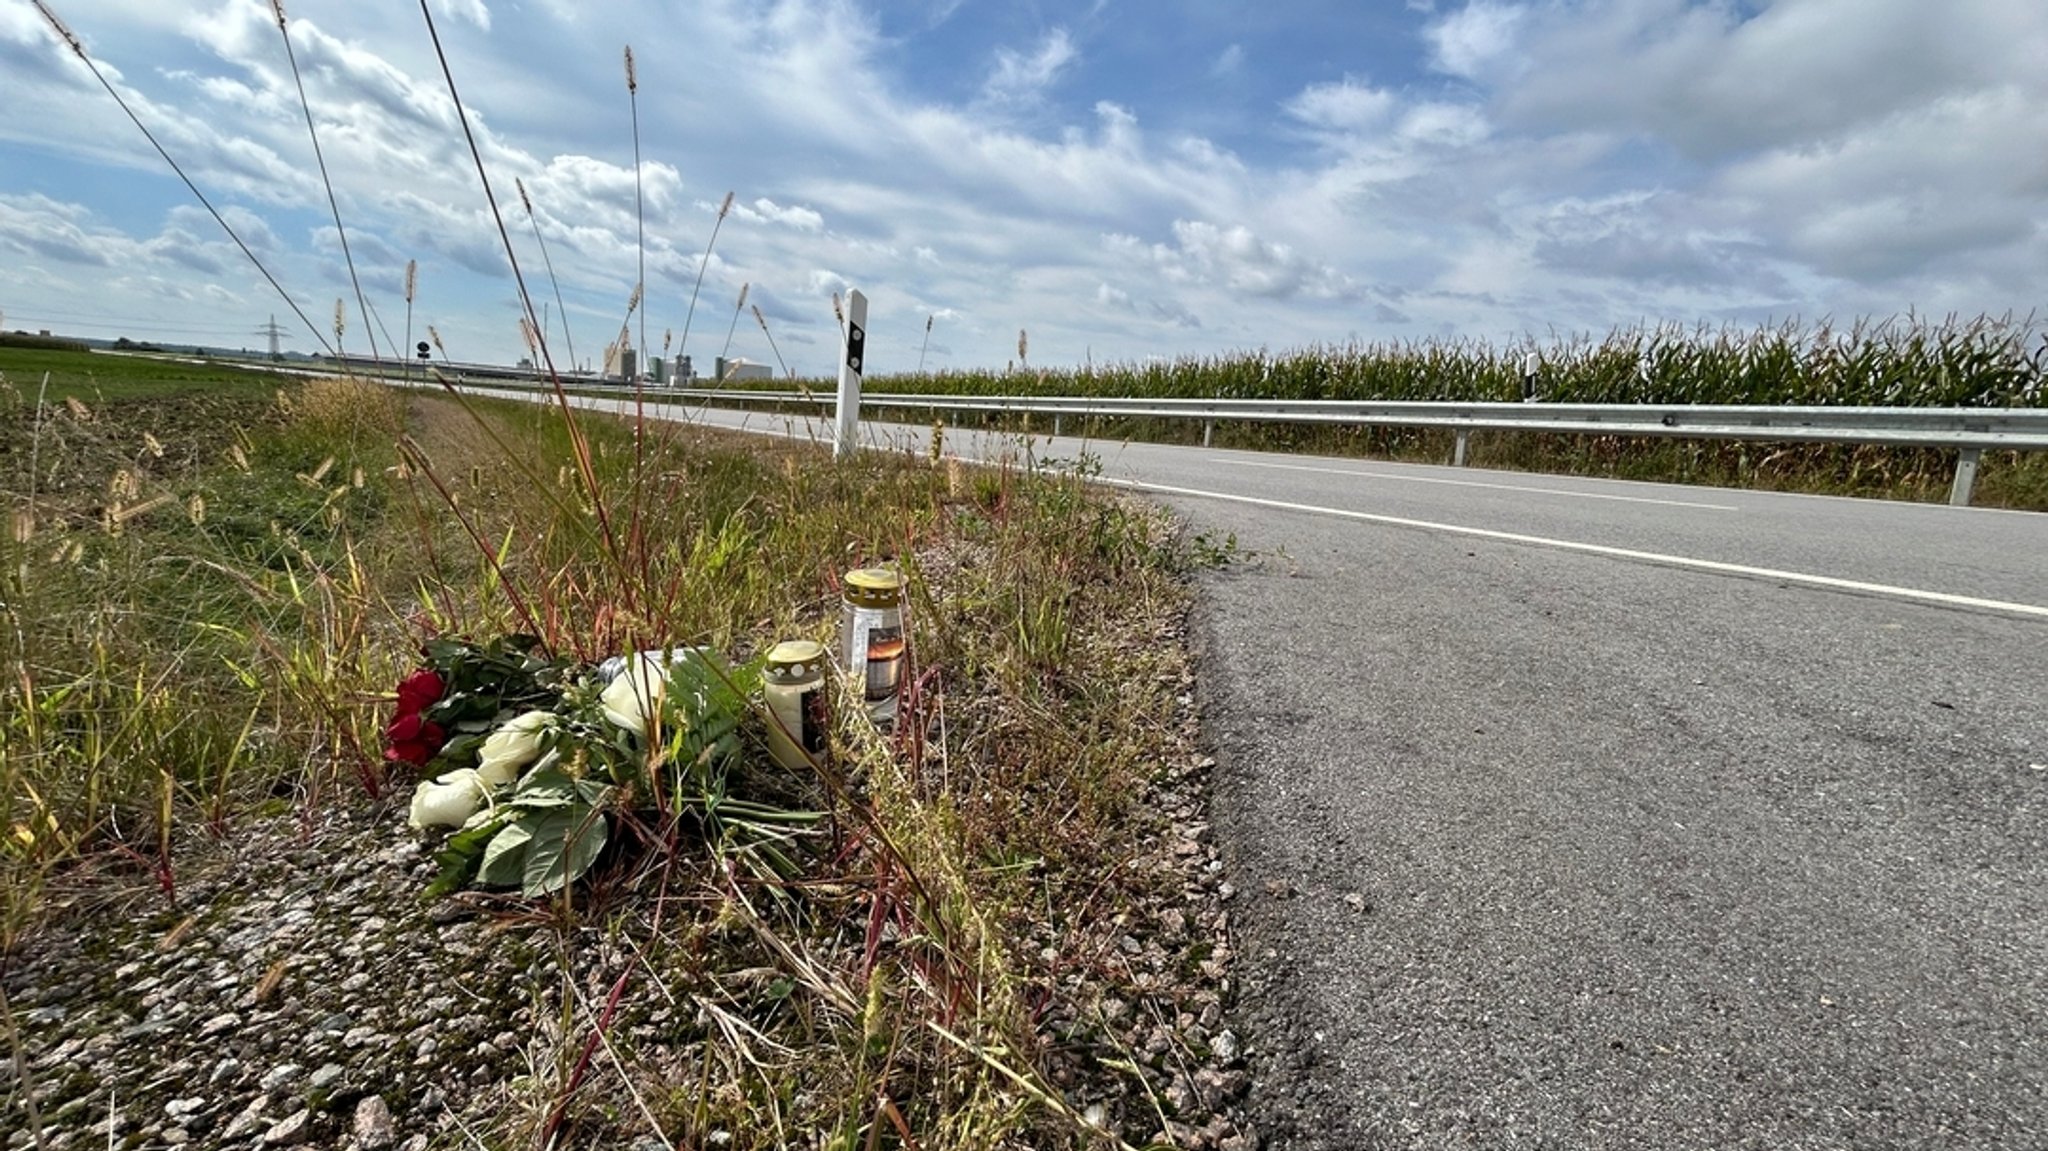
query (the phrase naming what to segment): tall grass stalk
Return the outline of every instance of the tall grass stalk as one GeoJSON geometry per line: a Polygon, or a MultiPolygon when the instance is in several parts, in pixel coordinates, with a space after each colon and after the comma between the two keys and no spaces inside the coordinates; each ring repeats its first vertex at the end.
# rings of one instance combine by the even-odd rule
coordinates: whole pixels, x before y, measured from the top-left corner
{"type": "Polygon", "coordinates": [[[716,214],[712,231],[699,267],[678,348],[678,355],[685,354],[687,350],[687,342],[702,283],[708,268],[720,227],[733,206],[735,195],[730,189],[725,195],[716,214]]]}
{"type": "MultiPolygon", "coordinates": [[[[542,254],[545,267],[555,294],[557,306],[564,316],[564,335],[572,372],[581,371],[581,366],[574,351],[573,337],[568,310],[538,220],[532,201],[521,179],[515,177],[515,187],[529,219],[537,246],[542,254]]],[[[545,344],[547,333],[545,322],[541,330],[541,340],[545,344]]]]}
{"type": "MultiPolygon", "coordinates": [[[[642,189],[642,166],[637,108],[637,78],[634,56],[631,45],[624,47],[624,69],[629,96],[635,163],[636,250],[638,258],[638,267],[635,300],[646,291],[644,225],[644,201],[642,189]]],[[[640,355],[643,360],[649,351],[646,338],[646,316],[643,310],[640,325],[640,355]]],[[[636,377],[641,374],[636,364],[636,377]]]]}
{"type": "MultiPolygon", "coordinates": [[[[529,323],[537,323],[538,319],[498,204],[445,51],[441,43],[428,0],[421,0],[421,12],[479,177],[479,180],[509,262],[522,306],[529,323]]],[[[588,443],[575,416],[575,409],[557,371],[543,334],[540,351],[554,390],[557,410],[570,439],[579,479],[594,510],[599,540],[608,555],[617,558],[620,550],[589,455],[588,443]]]]}
{"type": "Polygon", "coordinates": [[[295,83],[319,172],[326,195],[349,277],[365,322],[365,335],[370,345],[373,362],[382,360],[374,333],[370,329],[372,318],[355,265],[336,196],[319,141],[314,119],[290,37],[283,0],[271,0],[271,5],[295,83]]]}
{"type": "Polygon", "coordinates": [[[771,350],[775,355],[784,376],[793,379],[795,375],[790,372],[774,341],[764,314],[757,304],[752,306],[753,314],[768,341],[771,350]]]}
{"type": "Polygon", "coordinates": [[[924,334],[917,363],[916,374],[923,375],[924,364],[935,319],[935,314],[928,314],[927,322],[924,326],[924,334]]]}
{"type": "Polygon", "coordinates": [[[751,282],[743,282],[729,324],[729,330],[720,354],[717,369],[719,373],[718,383],[723,384],[726,373],[723,365],[729,360],[730,350],[738,319],[746,305],[751,282]]]}
{"type": "Polygon", "coordinates": [[[417,259],[409,259],[406,267],[404,279],[404,298],[406,305],[406,332],[404,345],[399,350],[398,355],[402,363],[404,379],[409,382],[413,352],[412,329],[417,283],[417,259]]]}

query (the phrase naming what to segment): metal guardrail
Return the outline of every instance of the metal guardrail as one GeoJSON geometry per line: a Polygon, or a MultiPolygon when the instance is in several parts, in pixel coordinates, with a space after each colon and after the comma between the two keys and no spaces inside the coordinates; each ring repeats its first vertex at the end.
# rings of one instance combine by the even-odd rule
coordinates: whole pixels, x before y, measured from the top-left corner
{"type": "MultiPolygon", "coordinates": [[[[1967,506],[1983,450],[2048,451],[2048,408],[1929,408],[1793,406],[1679,405],[1386,401],[1306,401],[1068,397],[978,397],[868,393],[860,398],[863,407],[1053,415],[1056,435],[1066,417],[1171,418],[1202,420],[1206,447],[1217,421],[1439,428],[1455,431],[1454,465],[1465,464],[1472,431],[1520,431],[1617,436],[1862,444],[1953,449],[1959,456],[1949,503],[1967,506]]],[[[645,392],[650,399],[729,403],[831,406],[835,398],[829,393],[732,389],[656,389],[645,392]]]]}

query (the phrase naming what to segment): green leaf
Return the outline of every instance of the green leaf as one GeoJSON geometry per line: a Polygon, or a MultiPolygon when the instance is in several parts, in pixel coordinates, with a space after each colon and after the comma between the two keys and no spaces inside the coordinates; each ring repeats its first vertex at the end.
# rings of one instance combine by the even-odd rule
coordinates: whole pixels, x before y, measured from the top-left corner
{"type": "Polygon", "coordinates": [[[560,890],[585,874],[595,861],[607,839],[607,826],[603,816],[596,808],[580,804],[548,809],[533,816],[532,838],[526,849],[522,892],[529,898],[544,896],[560,890]]]}
{"type": "Polygon", "coordinates": [[[513,886],[522,884],[527,848],[533,836],[532,824],[537,817],[522,815],[503,827],[489,843],[483,854],[480,867],[476,875],[476,883],[489,886],[513,886]]]}
{"type": "Polygon", "coordinates": [[[566,806],[575,801],[577,791],[576,782],[557,768],[531,772],[519,782],[510,801],[523,808],[536,809],[566,806]]]}
{"type": "Polygon", "coordinates": [[[502,825],[502,821],[494,820],[472,828],[466,827],[451,835],[434,858],[442,867],[421,897],[429,901],[441,898],[469,884],[481,866],[487,847],[502,825]]]}

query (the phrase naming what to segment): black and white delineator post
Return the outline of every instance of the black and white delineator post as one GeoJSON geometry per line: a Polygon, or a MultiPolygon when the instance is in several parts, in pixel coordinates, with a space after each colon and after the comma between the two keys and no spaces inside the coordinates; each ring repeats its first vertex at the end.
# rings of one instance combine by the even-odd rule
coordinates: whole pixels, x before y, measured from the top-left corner
{"type": "Polygon", "coordinates": [[[1536,386],[1540,363],[1540,357],[1536,352],[1529,352],[1524,361],[1522,376],[1522,401],[1526,403],[1536,401],[1536,386]]]}
{"type": "Polygon", "coordinates": [[[843,354],[838,383],[836,433],[834,455],[839,460],[849,459],[857,449],[858,423],[865,354],[865,328],[868,310],[866,297],[859,290],[851,290],[848,295],[842,345],[843,354]]]}

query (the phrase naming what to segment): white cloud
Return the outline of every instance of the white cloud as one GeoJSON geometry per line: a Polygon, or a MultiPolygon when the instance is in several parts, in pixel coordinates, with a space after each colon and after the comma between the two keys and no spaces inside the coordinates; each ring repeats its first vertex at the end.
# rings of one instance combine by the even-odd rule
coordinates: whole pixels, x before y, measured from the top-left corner
{"type": "Polygon", "coordinates": [[[1466,147],[1483,141],[1490,133],[1490,127],[1483,113],[1468,105],[1434,102],[1415,104],[1402,114],[1397,134],[1403,140],[1424,146],[1466,147]]]}
{"type": "Polygon", "coordinates": [[[447,13],[469,22],[481,29],[488,31],[491,26],[491,16],[484,0],[436,0],[435,6],[447,13]]]}
{"type": "Polygon", "coordinates": [[[24,255],[53,259],[63,263],[103,267],[115,266],[136,252],[136,245],[125,235],[92,223],[84,209],[37,194],[25,196],[0,195],[0,246],[24,255]]]}
{"type": "Polygon", "coordinates": [[[782,206],[767,197],[755,199],[752,204],[736,203],[733,214],[751,222],[776,224],[800,231],[817,232],[824,228],[824,217],[816,210],[801,206],[782,206]]]}
{"type": "Polygon", "coordinates": [[[1429,26],[1424,34],[1433,51],[1433,67],[1455,76],[1475,79],[1510,53],[1524,11],[1521,6],[1475,1],[1429,26]]]}
{"type": "Polygon", "coordinates": [[[1245,69],[1245,51],[1240,44],[1232,43],[1222,51],[1211,65],[1210,74],[1213,78],[1223,79],[1240,75],[1245,69]]]}
{"type": "Polygon", "coordinates": [[[1353,133],[1373,130],[1385,123],[1401,101],[1393,92],[1369,86],[1346,77],[1342,82],[1309,85],[1284,105],[1288,114],[1312,128],[1337,133],[1353,133]]]}
{"type": "Polygon", "coordinates": [[[1198,220],[1175,220],[1172,226],[1174,244],[1147,244],[1129,235],[1112,235],[1106,239],[1111,250],[1134,256],[1151,263],[1170,283],[1220,285],[1234,294],[1280,300],[1303,296],[1318,299],[1333,299],[1356,293],[1356,285],[1336,269],[1297,252],[1288,244],[1266,241],[1243,225],[1224,227],[1198,220]]]}
{"type": "Polygon", "coordinates": [[[1036,96],[1053,83],[1061,71],[1077,59],[1078,53],[1065,28],[1053,28],[1029,55],[1005,48],[997,51],[993,70],[985,85],[984,94],[989,100],[1012,102],[1026,101],[1036,96]]]}
{"type": "Polygon", "coordinates": [[[1520,46],[1530,65],[1515,89],[1502,93],[1503,105],[1523,127],[1649,132],[1706,161],[1769,147],[1793,147],[1882,121],[1899,112],[1998,82],[2020,81],[2039,91],[2039,61],[2048,55],[2048,8],[2025,0],[1958,0],[1935,6],[1916,0],[1780,0],[1752,13],[1731,4],[1693,5],[1680,0],[1590,0],[1532,12],[1520,46]]]}

